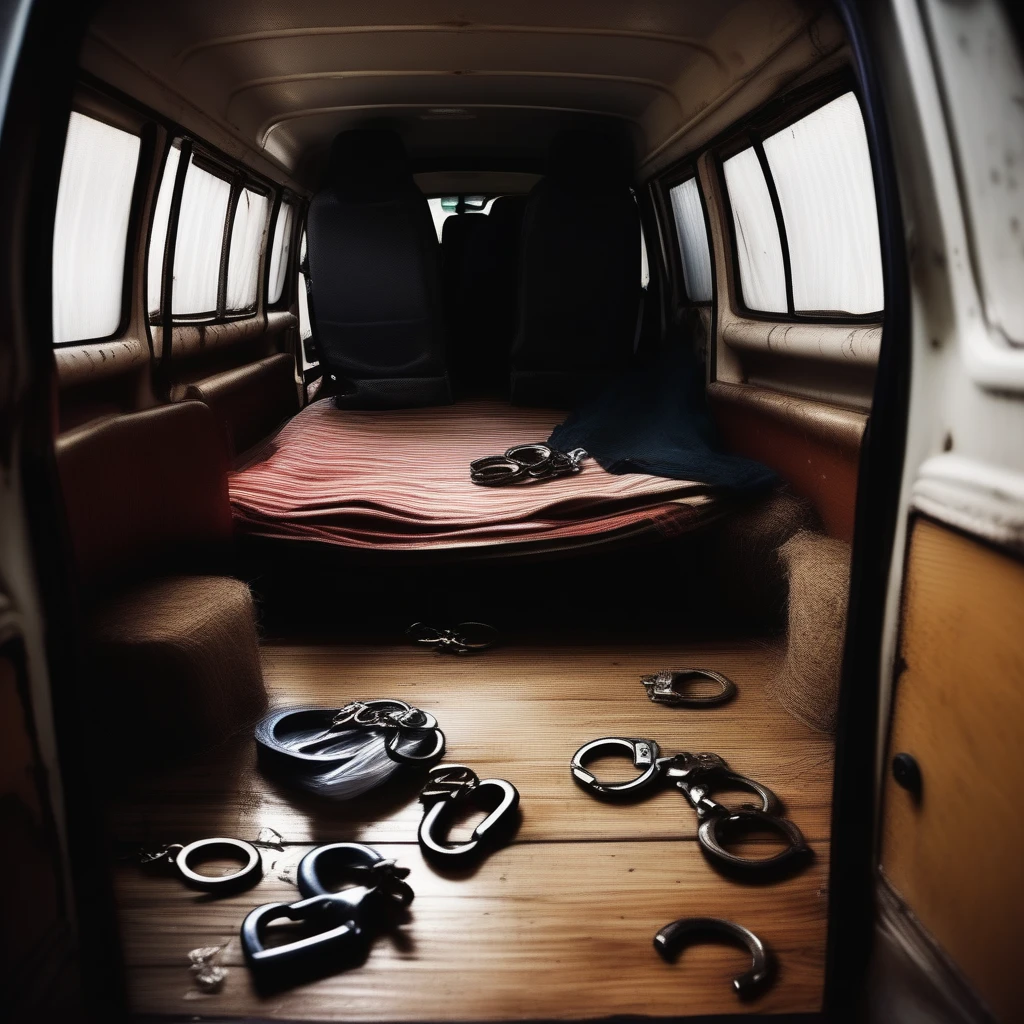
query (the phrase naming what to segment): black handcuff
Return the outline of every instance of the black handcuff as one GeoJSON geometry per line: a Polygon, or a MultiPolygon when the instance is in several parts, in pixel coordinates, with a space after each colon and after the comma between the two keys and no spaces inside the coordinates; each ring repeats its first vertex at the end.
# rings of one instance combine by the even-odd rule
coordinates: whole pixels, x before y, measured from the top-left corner
{"type": "Polygon", "coordinates": [[[450,629],[431,626],[422,622],[414,623],[406,629],[406,635],[417,644],[430,647],[439,652],[459,654],[467,654],[485,650],[493,646],[497,642],[498,632],[494,627],[481,622],[467,621],[459,624],[450,629]]]}
{"type": "Polygon", "coordinates": [[[545,444],[531,443],[512,446],[502,455],[485,456],[470,463],[470,478],[473,483],[484,486],[501,486],[531,481],[540,481],[573,474],[580,472],[582,460],[588,457],[588,453],[580,447],[566,452],[560,451],[545,444]]]}
{"type": "Polygon", "coordinates": [[[713,939],[724,940],[747,950],[751,956],[751,968],[733,979],[732,987],[738,998],[745,1000],[760,994],[771,984],[775,976],[775,959],[760,938],[747,928],[732,921],[716,918],[691,917],[677,920],[663,927],[654,937],[653,944],[658,953],[667,961],[673,960],[680,948],[695,941],[713,939]]]}
{"type": "Polygon", "coordinates": [[[479,858],[513,832],[518,820],[519,792],[511,783],[501,779],[479,779],[473,770],[464,765],[446,764],[431,768],[428,781],[419,796],[425,811],[418,830],[418,841],[425,857],[439,864],[460,865],[479,858]],[[456,810],[467,801],[479,809],[488,811],[486,817],[476,825],[468,842],[456,844],[449,843],[445,838],[456,810]]]}
{"type": "Polygon", "coordinates": [[[743,878],[765,878],[792,870],[809,858],[811,852],[797,825],[776,813],[780,803],[772,791],[754,780],[731,771],[725,761],[715,753],[682,753],[661,757],[659,745],[654,740],[613,737],[594,740],[578,749],[571,762],[572,774],[577,783],[594,796],[611,799],[632,797],[668,780],[679,789],[698,815],[697,841],[702,851],[712,864],[724,872],[743,878]],[[765,858],[740,857],[724,846],[729,839],[757,830],[767,830],[781,837],[787,845],[781,852],[765,858]],[[626,753],[641,772],[636,778],[619,783],[602,783],[584,766],[591,758],[626,753]],[[732,810],[711,798],[711,792],[722,787],[747,789],[758,797],[760,808],[746,804],[738,810],[732,810]]]}
{"type": "Polygon", "coordinates": [[[300,967],[305,969],[323,961],[333,969],[339,960],[357,960],[365,951],[376,932],[395,923],[394,908],[407,906],[414,899],[414,892],[405,880],[410,870],[382,856],[371,847],[354,843],[335,843],[316,848],[304,856],[298,867],[297,884],[303,899],[293,903],[270,903],[256,908],[246,916],[239,931],[246,962],[255,973],[279,975],[300,967]],[[267,930],[271,922],[282,919],[306,923],[315,929],[312,933],[288,943],[267,947],[267,930]],[[339,873],[360,883],[337,891],[329,890],[321,876],[325,862],[330,862],[332,877],[339,873]]]}
{"type": "Polygon", "coordinates": [[[256,728],[255,737],[261,755],[294,768],[317,770],[341,763],[352,756],[349,751],[340,752],[337,748],[341,734],[351,731],[383,731],[385,739],[385,751],[390,759],[401,764],[428,764],[437,760],[445,750],[445,737],[433,715],[397,699],[373,699],[350,702],[339,709],[309,707],[280,709],[266,716],[256,728]]]}

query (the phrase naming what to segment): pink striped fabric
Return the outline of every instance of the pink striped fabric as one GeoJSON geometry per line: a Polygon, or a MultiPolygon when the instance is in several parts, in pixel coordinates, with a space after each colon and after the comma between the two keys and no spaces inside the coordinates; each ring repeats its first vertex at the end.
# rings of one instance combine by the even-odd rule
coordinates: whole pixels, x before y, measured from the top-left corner
{"type": "Polygon", "coordinates": [[[355,548],[421,549],[561,541],[629,530],[645,523],[671,535],[688,531],[716,513],[706,485],[636,474],[612,476],[588,458],[580,474],[550,481],[495,488],[482,487],[469,482],[469,462],[481,456],[499,454],[514,444],[543,441],[564,415],[556,411],[519,408],[496,402],[469,402],[441,408],[367,412],[339,410],[327,399],[311,404],[253,452],[230,478],[230,496],[237,529],[253,535],[324,542],[355,548]]]}

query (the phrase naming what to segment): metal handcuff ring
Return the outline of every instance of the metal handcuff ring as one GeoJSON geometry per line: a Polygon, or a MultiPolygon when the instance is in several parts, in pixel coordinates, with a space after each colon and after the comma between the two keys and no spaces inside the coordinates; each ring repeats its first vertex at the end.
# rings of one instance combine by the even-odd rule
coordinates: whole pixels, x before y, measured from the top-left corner
{"type": "Polygon", "coordinates": [[[681,669],[660,672],[656,674],[642,676],[641,681],[651,701],[671,706],[699,708],[719,706],[726,703],[735,697],[737,690],[736,685],[727,677],[713,670],[695,669],[681,669]],[[677,683],[707,678],[720,686],[720,692],[705,696],[689,696],[680,692],[677,683]]]}
{"type": "Polygon", "coordinates": [[[259,851],[252,844],[231,838],[217,837],[195,841],[187,845],[171,844],[155,853],[143,855],[141,863],[145,866],[164,864],[173,865],[184,883],[193,889],[220,894],[237,893],[253,886],[261,880],[263,873],[262,861],[259,851]],[[199,854],[211,856],[226,855],[235,859],[240,852],[244,857],[245,863],[235,871],[215,876],[198,873],[188,863],[199,854]]]}
{"type": "Polygon", "coordinates": [[[488,649],[497,642],[498,632],[494,627],[484,623],[472,621],[465,621],[450,629],[434,627],[422,622],[416,622],[407,628],[406,633],[416,644],[433,647],[437,651],[444,651],[457,654],[465,654],[488,649]],[[478,638],[474,639],[472,633],[478,633],[478,638]]]}
{"type": "Polygon", "coordinates": [[[388,902],[406,907],[413,899],[414,892],[405,880],[409,872],[369,847],[353,843],[335,843],[313,849],[298,865],[297,884],[303,899],[292,904],[276,903],[266,904],[251,911],[242,922],[240,936],[246,960],[255,969],[287,969],[311,958],[329,953],[334,956],[361,950],[368,941],[372,926],[384,917],[388,902]],[[285,944],[269,947],[265,945],[266,929],[271,922],[283,918],[296,922],[311,921],[323,925],[316,933],[285,944]],[[329,890],[320,878],[320,863],[325,857],[354,873],[365,876],[366,883],[336,891],[329,890]]]}
{"type": "Polygon", "coordinates": [[[428,781],[419,797],[426,811],[419,826],[418,840],[425,857],[453,865],[480,857],[487,847],[493,846],[513,828],[520,799],[518,791],[511,783],[501,779],[479,779],[475,772],[465,765],[444,764],[431,769],[428,781]],[[450,818],[456,808],[467,800],[484,810],[494,804],[485,818],[474,827],[470,840],[460,844],[447,843],[442,837],[446,833],[450,818]]]}
{"type": "Polygon", "coordinates": [[[433,715],[398,700],[373,700],[364,702],[354,701],[338,710],[331,727],[338,728],[349,726],[366,728],[381,727],[386,730],[385,749],[390,759],[405,764],[415,764],[434,761],[444,753],[445,737],[433,715]],[[401,750],[399,744],[411,735],[431,732],[435,733],[435,744],[426,754],[407,754],[401,750]],[[384,704],[398,705],[401,707],[391,710],[384,710],[376,706],[384,704]]]}
{"type": "Polygon", "coordinates": [[[672,960],[680,948],[695,940],[709,935],[725,939],[747,950],[751,956],[751,968],[734,978],[731,986],[739,999],[748,999],[760,993],[774,980],[775,972],[774,959],[760,938],[748,929],[731,921],[717,918],[692,917],[677,920],[661,928],[653,939],[654,947],[666,961],[672,960]]]}
{"type": "Polygon", "coordinates": [[[745,876],[766,876],[793,866],[810,852],[799,828],[792,822],[778,815],[779,800],[768,787],[730,770],[722,758],[712,753],[681,753],[662,757],[656,741],[615,737],[591,741],[577,751],[571,762],[572,774],[577,782],[595,796],[615,799],[637,794],[667,779],[683,794],[698,815],[697,841],[703,852],[719,868],[745,876]],[[723,843],[734,832],[763,829],[776,833],[788,844],[785,850],[766,858],[741,857],[729,851],[723,843]],[[636,767],[644,769],[638,777],[619,783],[602,783],[583,764],[591,758],[617,753],[627,750],[636,767]],[[761,807],[746,806],[734,811],[712,799],[711,793],[722,786],[746,789],[758,797],[761,807]]]}

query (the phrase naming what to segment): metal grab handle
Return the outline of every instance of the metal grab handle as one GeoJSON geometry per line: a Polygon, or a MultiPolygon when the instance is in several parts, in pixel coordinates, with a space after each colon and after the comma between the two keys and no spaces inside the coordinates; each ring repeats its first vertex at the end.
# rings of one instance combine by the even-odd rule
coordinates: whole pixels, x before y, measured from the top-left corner
{"type": "Polygon", "coordinates": [[[745,949],[750,953],[752,961],[751,968],[733,979],[732,984],[733,990],[740,999],[748,999],[760,993],[774,980],[775,972],[774,958],[761,940],[747,928],[730,921],[717,918],[692,917],[677,920],[663,927],[655,936],[653,942],[656,950],[667,961],[672,960],[681,947],[707,937],[722,938],[745,949]]]}
{"type": "Polygon", "coordinates": [[[708,817],[698,826],[697,840],[703,852],[721,868],[741,876],[763,878],[780,874],[802,863],[811,855],[811,851],[798,827],[790,820],[753,809],[746,809],[737,812],[708,817]],[[786,849],[770,856],[760,858],[742,857],[729,851],[723,844],[723,839],[731,838],[730,833],[764,829],[780,835],[788,844],[786,849]]]}

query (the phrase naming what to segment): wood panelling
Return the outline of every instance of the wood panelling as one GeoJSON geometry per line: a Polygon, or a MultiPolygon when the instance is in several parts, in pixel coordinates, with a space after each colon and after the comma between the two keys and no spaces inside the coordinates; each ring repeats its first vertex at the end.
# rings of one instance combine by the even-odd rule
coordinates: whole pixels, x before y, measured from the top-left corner
{"type": "Polygon", "coordinates": [[[744,385],[713,383],[708,387],[708,399],[714,421],[728,450],[763,462],[778,472],[796,494],[809,500],[819,515],[827,534],[850,542],[853,536],[860,444],[866,420],[865,415],[820,403],[744,385]]]}
{"type": "Polygon", "coordinates": [[[901,653],[905,664],[897,684],[889,755],[906,751],[918,761],[924,780],[920,803],[888,778],[885,789],[882,865],[887,877],[926,929],[950,955],[1001,1021],[1014,1022],[1024,1019],[1024,992],[1019,979],[1019,950],[1024,927],[1024,817],[1019,810],[1024,781],[1024,619],[1024,564],[930,521],[918,520],[913,530],[906,578],[901,653]]]}
{"type": "Polygon", "coordinates": [[[521,791],[522,824],[511,846],[496,852],[467,876],[443,877],[422,862],[414,836],[420,817],[415,779],[349,804],[325,804],[265,780],[253,763],[250,738],[241,736],[201,762],[126,788],[111,811],[117,838],[126,841],[186,840],[220,833],[253,840],[265,826],[284,836],[282,850],[265,849],[266,876],[257,889],[222,901],[195,894],[171,878],[154,878],[127,864],[116,870],[132,1004],[136,1012],[325,1020],[405,1021],[600,1018],[615,1014],[675,1015],[743,1012],[729,985],[746,960],[735,948],[710,946],[688,949],[674,966],[663,963],[650,945],[655,931],[676,917],[701,914],[731,917],[760,933],[777,951],[782,969],[776,987],[748,1007],[757,1012],[814,1012],[820,1007],[825,939],[831,742],[794,720],[764,695],[764,684],[779,665],[779,650],[754,641],[679,647],[500,647],[473,657],[448,657],[410,647],[268,645],[264,650],[266,680],[274,702],[338,704],[352,697],[395,695],[436,713],[449,739],[449,758],[514,782],[521,791]],[[582,742],[604,735],[648,735],[669,750],[717,750],[737,768],[776,788],[814,848],[815,860],[803,873],[777,884],[761,886],[727,881],[708,866],[694,841],[694,816],[678,793],[666,791],[640,804],[616,806],[593,800],[573,784],[567,763],[582,742]],[[264,901],[295,901],[294,868],[310,842],[362,839],[411,868],[416,899],[400,934],[378,938],[367,963],[271,997],[257,993],[240,958],[237,932],[245,912],[264,901]],[[736,680],[740,695],[722,709],[673,710],[649,703],[638,678],[646,671],[691,665],[718,669],[736,680]],[[219,944],[230,975],[220,993],[205,996],[193,986],[186,964],[189,949],[219,944]]]}

